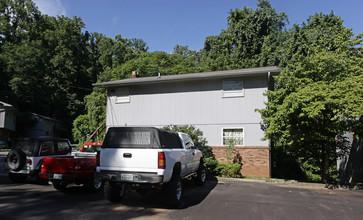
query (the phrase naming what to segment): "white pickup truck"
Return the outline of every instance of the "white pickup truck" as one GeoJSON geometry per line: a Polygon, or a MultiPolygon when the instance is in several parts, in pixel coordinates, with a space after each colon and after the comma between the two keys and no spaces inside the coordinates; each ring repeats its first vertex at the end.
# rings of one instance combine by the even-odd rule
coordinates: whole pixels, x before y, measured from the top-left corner
{"type": "Polygon", "coordinates": [[[179,206],[182,200],[183,194],[182,180],[194,178],[196,185],[204,185],[206,178],[206,171],[203,165],[202,152],[194,144],[189,135],[182,133],[170,132],[155,128],[149,127],[110,127],[107,132],[104,142],[97,156],[98,159],[97,174],[105,183],[104,190],[104,194],[107,200],[111,202],[117,202],[122,200],[128,190],[134,189],[138,192],[142,194],[153,188],[162,189],[167,193],[168,205],[175,207],[179,206]]]}

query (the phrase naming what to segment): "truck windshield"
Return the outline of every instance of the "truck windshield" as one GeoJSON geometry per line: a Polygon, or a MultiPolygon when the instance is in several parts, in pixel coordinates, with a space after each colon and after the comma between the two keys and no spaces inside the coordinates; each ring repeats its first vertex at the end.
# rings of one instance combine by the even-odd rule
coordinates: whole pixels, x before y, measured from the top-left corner
{"type": "Polygon", "coordinates": [[[34,150],[39,144],[39,140],[18,140],[14,142],[13,149],[17,149],[23,151],[27,156],[31,156],[33,154],[34,150]]]}

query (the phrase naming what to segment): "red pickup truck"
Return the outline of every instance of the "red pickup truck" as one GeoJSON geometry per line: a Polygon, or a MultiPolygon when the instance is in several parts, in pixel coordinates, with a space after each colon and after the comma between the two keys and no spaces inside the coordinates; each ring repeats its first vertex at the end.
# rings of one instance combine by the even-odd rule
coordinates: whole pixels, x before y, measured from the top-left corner
{"type": "Polygon", "coordinates": [[[80,152],[76,152],[72,153],[72,156],[56,157],[49,157],[43,158],[43,160],[39,177],[51,181],[55,189],[62,191],[66,190],[67,184],[74,183],[78,185],[83,184],[86,189],[90,191],[99,191],[103,187],[103,183],[100,179],[95,177],[94,173],[97,167],[96,162],[96,153],[102,144],[103,143],[85,143],[81,148],[80,152]]]}

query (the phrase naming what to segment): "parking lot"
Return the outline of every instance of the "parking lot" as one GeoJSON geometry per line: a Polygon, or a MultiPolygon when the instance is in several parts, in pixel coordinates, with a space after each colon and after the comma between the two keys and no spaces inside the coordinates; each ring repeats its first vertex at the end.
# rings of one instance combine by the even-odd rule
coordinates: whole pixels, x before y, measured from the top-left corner
{"type": "Polygon", "coordinates": [[[69,187],[65,193],[57,191],[50,185],[40,185],[31,179],[22,184],[16,184],[11,182],[3,172],[0,176],[0,219],[83,219],[361,219],[363,215],[363,192],[359,190],[326,189],[320,184],[288,184],[266,183],[255,181],[249,182],[218,178],[210,179],[204,187],[196,187],[191,183],[185,183],[185,190],[184,201],[181,207],[177,209],[169,209],[161,192],[154,191],[142,196],[134,192],[127,194],[123,202],[113,204],[104,199],[102,192],[90,193],[84,191],[82,187],[74,185],[69,187]]]}

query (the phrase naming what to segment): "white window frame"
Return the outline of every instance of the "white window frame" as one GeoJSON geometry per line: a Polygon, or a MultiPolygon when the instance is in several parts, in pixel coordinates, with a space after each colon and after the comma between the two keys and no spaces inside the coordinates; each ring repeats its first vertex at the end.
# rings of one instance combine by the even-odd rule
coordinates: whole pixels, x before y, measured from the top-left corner
{"type": "Polygon", "coordinates": [[[130,92],[129,88],[125,87],[126,88],[119,88],[115,89],[115,103],[118,104],[126,103],[130,103],[130,92]]]}
{"type": "Polygon", "coordinates": [[[245,146],[245,131],[244,127],[225,127],[221,129],[221,146],[228,146],[228,143],[225,144],[224,141],[224,130],[242,130],[242,145],[238,144],[235,144],[235,146],[245,146]]]}
{"type": "Polygon", "coordinates": [[[244,97],[244,83],[242,79],[232,79],[228,80],[222,80],[222,90],[223,94],[222,96],[223,98],[238,97],[244,97]]]}

